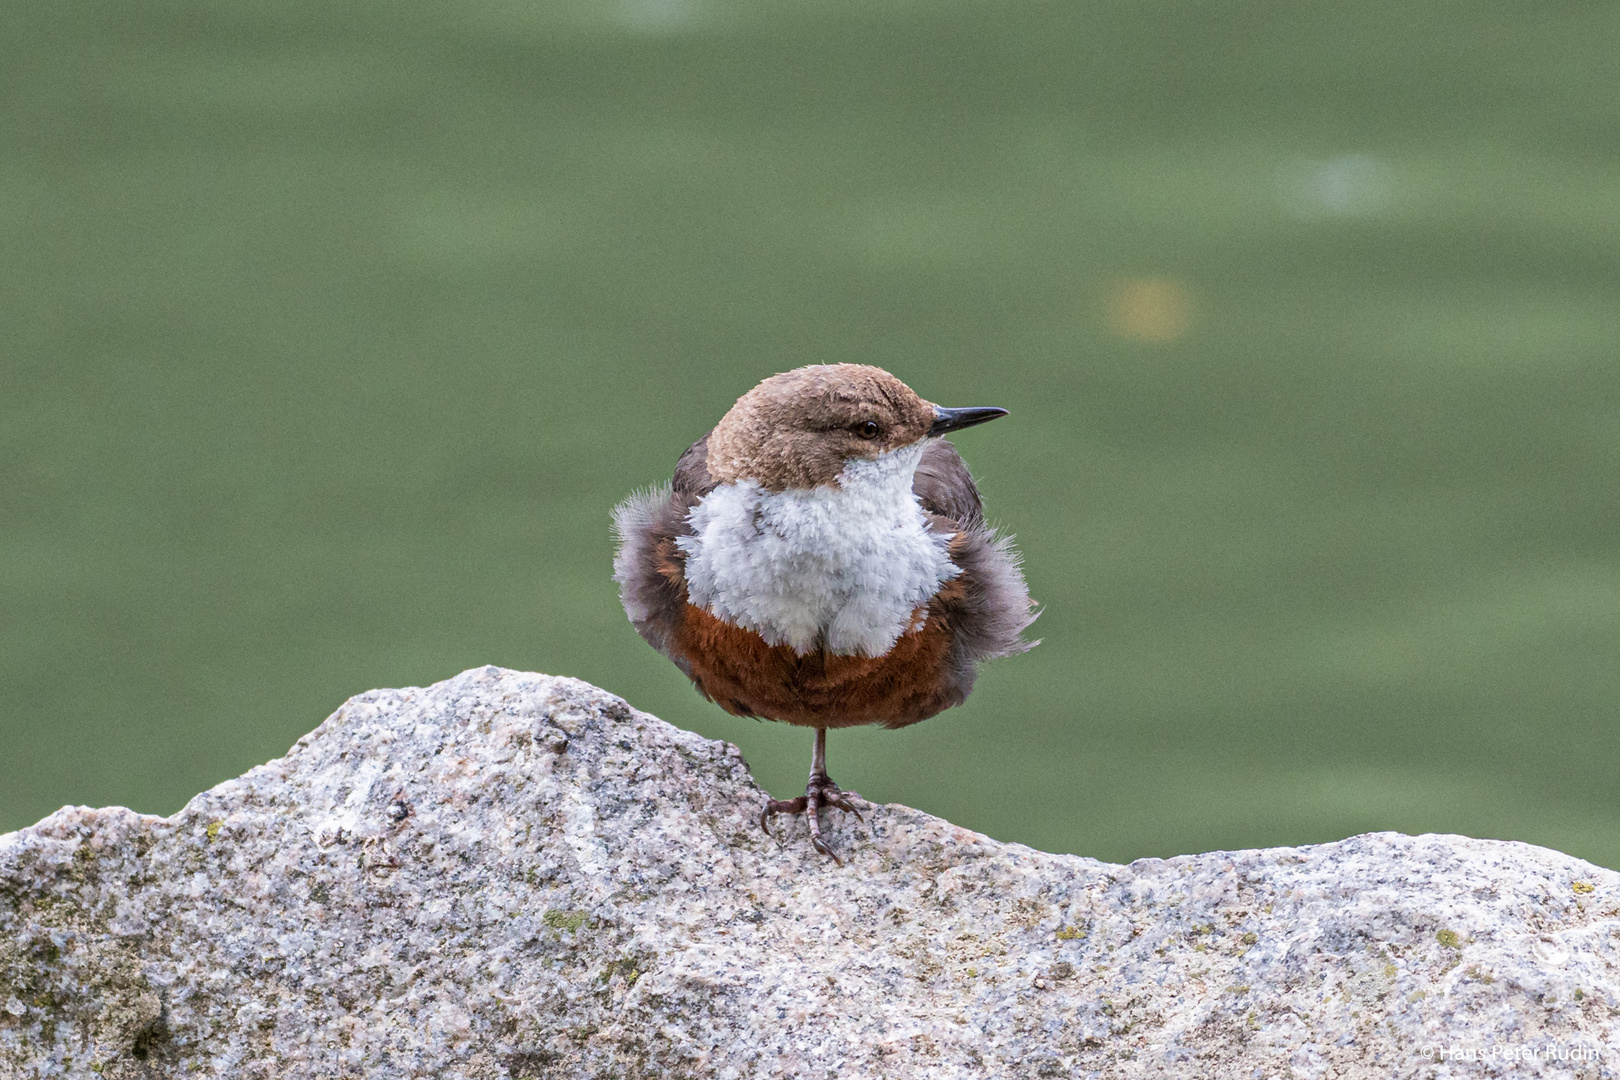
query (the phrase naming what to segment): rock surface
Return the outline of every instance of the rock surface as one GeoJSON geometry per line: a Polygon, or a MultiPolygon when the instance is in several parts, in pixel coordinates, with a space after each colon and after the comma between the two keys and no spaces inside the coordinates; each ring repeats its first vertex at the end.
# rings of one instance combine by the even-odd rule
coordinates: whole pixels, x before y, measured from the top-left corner
{"type": "Polygon", "coordinates": [[[1214,853],[1120,866],[999,843],[902,806],[872,807],[865,824],[827,815],[844,867],[814,855],[799,824],[785,824],[786,846],[767,841],[754,822],[762,798],[735,748],[678,730],[581,681],[485,668],[424,689],[374,691],[354,698],[283,757],[200,795],[172,819],[72,806],[0,840],[0,1075],[310,1077],[1244,1077],[1613,1076],[1620,1061],[1620,881],[1616,874],[1544,848],[1447,836],[1368,835],[1316,847],[1214,853]]]}

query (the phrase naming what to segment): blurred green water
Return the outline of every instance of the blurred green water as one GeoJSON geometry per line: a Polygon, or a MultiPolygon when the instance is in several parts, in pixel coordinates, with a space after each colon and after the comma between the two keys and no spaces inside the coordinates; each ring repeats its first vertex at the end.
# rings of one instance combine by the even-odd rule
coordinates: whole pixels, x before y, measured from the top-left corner
{"type": "Polygon", "coordinates": [[[192,793],[279,753],[353,692],[436,680],[482,662],[582,676],[679,725],[739,743],[762,781],[783,795],[803,784],[805,732],[724,717],[632,633],[609,583],[609,508],[630,489],[666,479],[677,454],[762,375],[811,361],[873,361],[943,404],[1002,404],[1013,417],[959,438],[995,517],[1018,534],[1043,614],[1039,650],[988,668],[969,704],[905,732],[835,732],[830,761],[840,783],[1009,839],[1109,858],[1324,840],[1379,827],[1519,838],[1618,866],[1620,635],[1620,10],[1611,4],[1207,2],[1034,4],[663,1],[534,4],[68,3],[0,7],[0,830],[22,826],[68,801],[172,812],[192,793]],[[1181,307],[1120,314],[1121,289],[1146,278],[1181,307]]]}

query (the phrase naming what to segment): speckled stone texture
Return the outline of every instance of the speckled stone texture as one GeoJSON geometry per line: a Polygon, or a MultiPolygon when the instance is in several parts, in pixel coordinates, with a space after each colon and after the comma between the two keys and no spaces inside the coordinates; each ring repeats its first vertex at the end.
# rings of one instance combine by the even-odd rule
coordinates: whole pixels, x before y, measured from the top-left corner
{"type": "Polygon", "coordinates": [[[734,747],[681,732],[580,681],[484,667],[426,689],[376,691],[354,698],[283,757],[199,796],[172,818],[72,807],[0,840],[0,1076],[303,1077],[1370,1077],[1615,1075],[1620,884],[1616,874],[1544,848],[1447,836],[1368,835],[1317,847],[1216,853],[1118,866],[999,843],[902,806],[873,806],[864,825],[829,814],[831,840],[850,857],[842,868],[812,853],[801,823],[784,823],[786,846],[765,839],[755,821],[763,798],[734,747]]]}

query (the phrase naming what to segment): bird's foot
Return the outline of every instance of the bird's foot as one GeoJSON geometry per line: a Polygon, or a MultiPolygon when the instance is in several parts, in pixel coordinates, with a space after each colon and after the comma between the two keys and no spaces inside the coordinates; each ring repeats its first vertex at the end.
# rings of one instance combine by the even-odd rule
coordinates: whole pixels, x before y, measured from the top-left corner
{"type": "Polygon", "coordinates": [[[841,790],[826,774],[811,776],[805,795],[788,800],[769,800],[761,812],[760,823],[762,830],[774,839],[769,826],[770,819],[779,813],[805,814],[813,847],[820,853],[832,859],[837,865],[842,865],[841,860],[822,837],[819,814],[822,807],[834,808],[852,814],[859,820],[865,821],[851,800],[862,798],[857,792],[841,790]]]}

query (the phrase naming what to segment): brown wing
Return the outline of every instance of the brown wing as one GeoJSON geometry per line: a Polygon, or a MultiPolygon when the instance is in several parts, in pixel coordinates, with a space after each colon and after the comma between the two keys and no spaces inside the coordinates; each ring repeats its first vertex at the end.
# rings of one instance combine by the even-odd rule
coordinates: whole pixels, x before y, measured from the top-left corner
{"type": "Polygon", "coordinates": [[[672,489],[674,496],[687,500],[687,509],[718,486],[707,470],[707,447],[708,433],[689,447],[679,459],[672,479],[672,489]]]}
{"type": "Polygon", "coordinates": [[[687,598],[684,576],[684,556],[676,545],[676,538],[691,532],[686,520],[692,506],[716,486],[706,467],[708,434],[686,450],[677,463],[671,486],[631,496],[614,509],[614,523],[618,546],[614,561],[614,575],[626,613],[641,636],[690,675],[689,666],[673,647],[687,598]]]}
{"type": "Polygon", "coordinates": [[[914,476],[912,488],[925,510],[959,525],[969,527],[981,525],[983,520],[982,504],[975,485],[967,468],[951,443],[943,439],[936,439],[929,443],[923,453],[914,476]]]}
{"type": "MultiPolygon", "coordinates": [[[[979,662],[1025,651],[1039,642],[1026,640],[1022,633],[1037,617],[1038,609],[1030,597],[1011,538],[1000,536],[985,524],[981,500],[967,468],[950,443],[937,439],[926,448],[913,481],[913,491],[940,531],[953,532],[948,554],[961,573],[943,586],[929,604],[929,621],[940,620],[950,631],[951,649],[942,680],[949,685],[947,706],[962,702],[971,690],[979,662]]],[[[900,720],[887,726],[900,726],[913,721],[900,720]]]]}

